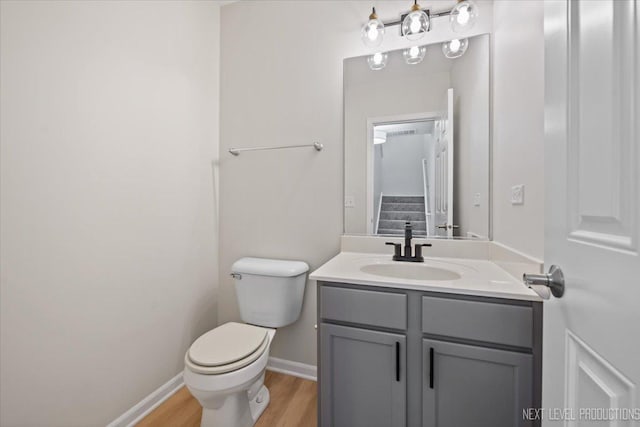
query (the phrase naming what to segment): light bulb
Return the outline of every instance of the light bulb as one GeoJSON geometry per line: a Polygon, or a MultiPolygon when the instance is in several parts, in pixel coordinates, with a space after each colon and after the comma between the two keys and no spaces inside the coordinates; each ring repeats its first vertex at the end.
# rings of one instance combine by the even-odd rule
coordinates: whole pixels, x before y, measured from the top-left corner
{"type": "Polygon", "coordinates": [[[411,21],[409,26],[410,30],[412,33],[416,33],[420,31],[421,27],[420,19],[419,16],[415,16],[410,17],[410,21],[411,21]]]}
{"type": "Polygon", "coordinates": [[[430,19],[428,14],[424,12],[416,2],[412,7],[412,11],[405,17],[402,23],[401,32],[403,36],[410,40],[417,40],[423,37],[425,33],[429,31],[430,25],[430,19]]]}
{"type": "Polygon", "coordinates": [[[460,58],[466,51],[468,47],[468,39],[454,39],[450,41],[443,43],[442,49],[445,56],[450,59],[460,58]]]}
{"type": "Polygon", "coordinates": [[[406,63],[412,65],[418,64],[423,61],[426,53],[426,46],[414,46],[410,48],[403,51],[403,55],[406,63]]]}
{"type": "Polygon", "coordinates": [[[458,24],[462,25],[463,26],[467,24],[470,18],[470,14],[468,8],[469,7],[462,7],[456,19],[457,19],[458,24]]]}
{"type": "Polygon", "coordinates": [[[368,64],[371,70],[375,70],[374,71],[383,69],[386,66],[388,58],[388,54],[384,52],[378,52],[373,55],[369,56],[367,59],[368,64]]]}
{"type": "Polygon", "coordinates": [[[368,28],[367,37],[369,41],[374,42],[378,39],[379,35],[379,32],[375,25],[371,23],[372,24],[368,24],[368,28]]]}
{"type": "Polygon", "coordinates": [[[450,13],[450,23],[453,31],[460,32],[471,29],[475,24],[479,15],[479,10],[476,4],[471,0],[462,0],[457,3],[450,13]]]}
{"type": "Polygon", "coordinates": [[[361,37],[364,44],[369,47],[375,47],[381,45],[383,38],[385,30],[383,23],[379,20],[374,7],[370,17],[369,15],[369,20],[362,28],[361,33],[361,37]]]}

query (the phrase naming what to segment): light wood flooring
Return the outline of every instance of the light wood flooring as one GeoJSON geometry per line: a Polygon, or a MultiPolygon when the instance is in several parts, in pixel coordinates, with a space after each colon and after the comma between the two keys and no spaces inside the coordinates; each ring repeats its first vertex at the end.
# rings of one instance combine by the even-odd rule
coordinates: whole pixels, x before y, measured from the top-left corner
{"type": "MultiPolygon", "coordinates": [[[[278,373],[266,371],[265,383],[270,393],[271,400],[269,405],[254,427],[317,427],[317,391],[316,382],[278,373]]],[[[192,397],[187,388],[183,387],[140,422],[136,427],[199,427],[201,418],[201,408],[196,399],[192,397]]]]}

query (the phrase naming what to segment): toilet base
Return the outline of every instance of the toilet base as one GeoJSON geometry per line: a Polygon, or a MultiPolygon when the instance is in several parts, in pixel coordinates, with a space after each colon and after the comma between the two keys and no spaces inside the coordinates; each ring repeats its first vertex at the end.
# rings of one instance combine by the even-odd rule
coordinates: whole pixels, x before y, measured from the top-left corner
{"type": "Polygon", "coordinates": [[[257,394],[249,403],[251,414],[253,419],[255,423],[264,411],[268,405],[270,401],[270,394],[268,389],[263,385],[257,394]]]}
{"type": "Polygon", "coordinates": [[[226,397],[224,405],[217,409],[209,409],[203,408],[201,423],[201,427],[253,427],[255,423],[267,407],[270,401],[270,395],[267,387],[263,385],[250,401],[248,398],[249,393],[246,390],[226,397]]]}

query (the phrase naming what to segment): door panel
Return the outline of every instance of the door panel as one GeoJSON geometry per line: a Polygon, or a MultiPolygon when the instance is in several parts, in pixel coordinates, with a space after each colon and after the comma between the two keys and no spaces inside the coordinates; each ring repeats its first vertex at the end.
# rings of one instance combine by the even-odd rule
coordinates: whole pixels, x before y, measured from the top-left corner
{"type": "MultiPolygon", "coordinates": [[[[640,153],[638,137],[639,109],[639,79],[638,2],[634,0],[560,1],[545,3],[545,263],[560,265],[564,272],[566,288],[564,297],[545,302],[543,361],[543,407],[548,410],[565,409],[574,418],[569,420],[545,418],[544,425],[585,426],[581,413],[595,408],[640,408],[636,387],[640,380],[640,342],[632,331],[640,322],[640,311],[637,307],[640,296],[640,258],[638,254],[640,185],[639,180],[640,153]]],[[[636,425],[622,420],[605,420],[591,425],[636,425]]]]}
{"type": "Polygon", "coordinates": [[[424,339],[423,344],[424,377],[423,396],[423,427],[459,427],[463,426],[510,427],[528,426],[532,423],[523,419],[521,410],[531,407],[533,392],[532,371],[533,356],[529,354],[424,339]],[[433,358],[430,356],[433,348],[433,358]]]}
{"type": "Polygon", "coordinates": [[[434,217],[435,231],[435,235],[442,236],[452,237],[454,232],[453,225],[453,221],[454,157],[454,116],[453,112],[454,102],[453,96],[454,96],[453,88],[449,88],[445,95],[444,105],[446,105],[446,111],[441,120],[436,125],[437,142],[435,168],[435,200],[436,198],[434,217]],[[437,228],[444,225],[448,227],[445,228],[437,228]]]}
{"type": "Polygon", "coordinates": [[[322,323],[321,328],[321,424],[326,427],[401,427],[405,425],[406,413],[406,364],[405,337],[401,335],[322,323]],[[395,372],[397,359],[399,371],[395,372]]]}

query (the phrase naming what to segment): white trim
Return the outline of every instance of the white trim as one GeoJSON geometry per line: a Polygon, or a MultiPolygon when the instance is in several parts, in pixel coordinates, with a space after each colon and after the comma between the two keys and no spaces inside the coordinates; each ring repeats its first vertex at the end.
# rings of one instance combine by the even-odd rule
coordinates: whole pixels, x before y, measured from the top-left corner
{"type": "Polygon", "coordinates": [[[366,184],[366,212],[367,234],[373,234],[374,225],[373,222],[375,208],[373,191],[374,189],[374,173],[373,169],[374,163],[374,151],[373,134],[375,126],[385,124],[394,124],[436,120],[442,117],[443,112],[420,112],[415,113],[387,116],[373,117],[367,118],[367,129],[366,184]]]}
{"type": "Polygon", "coordinates": [[[174,377],[154,391],[137,404],[131,408],[115,420],[106,426],[108,427],[133,427],[147,415],[179,390],[184,384],[182,371],[174,377]]]}
{"type": "Polygon", "coordinates": [[[379,204],[378,202],[377,219],[377,221],[375,221],[374,226],[374,232],[373,234],[377,235],[378,233],[380,219],[381,209],[382,202],[384,194],[382,191],[380,194],[379,204]]]}
{"type": "Polygon", "coordinates": [[[425,218],[425,224],[426,236],[429,237],[431,236],[431,228],[430,230],[431,221],[429,213],[430,205],[429,200],[429,196],[428,192],[429,188],[427,164],[428,159],[424,158],[422,160],[423,184],[423,199],[425,218]]]}
{"type": "Polygon", "coordinates": [[[266,369],[271,371],[285,374],[313,381],[317,381],[317,368],[316,366],[288,360],[273,357],[269,357],[266,369]]]}

